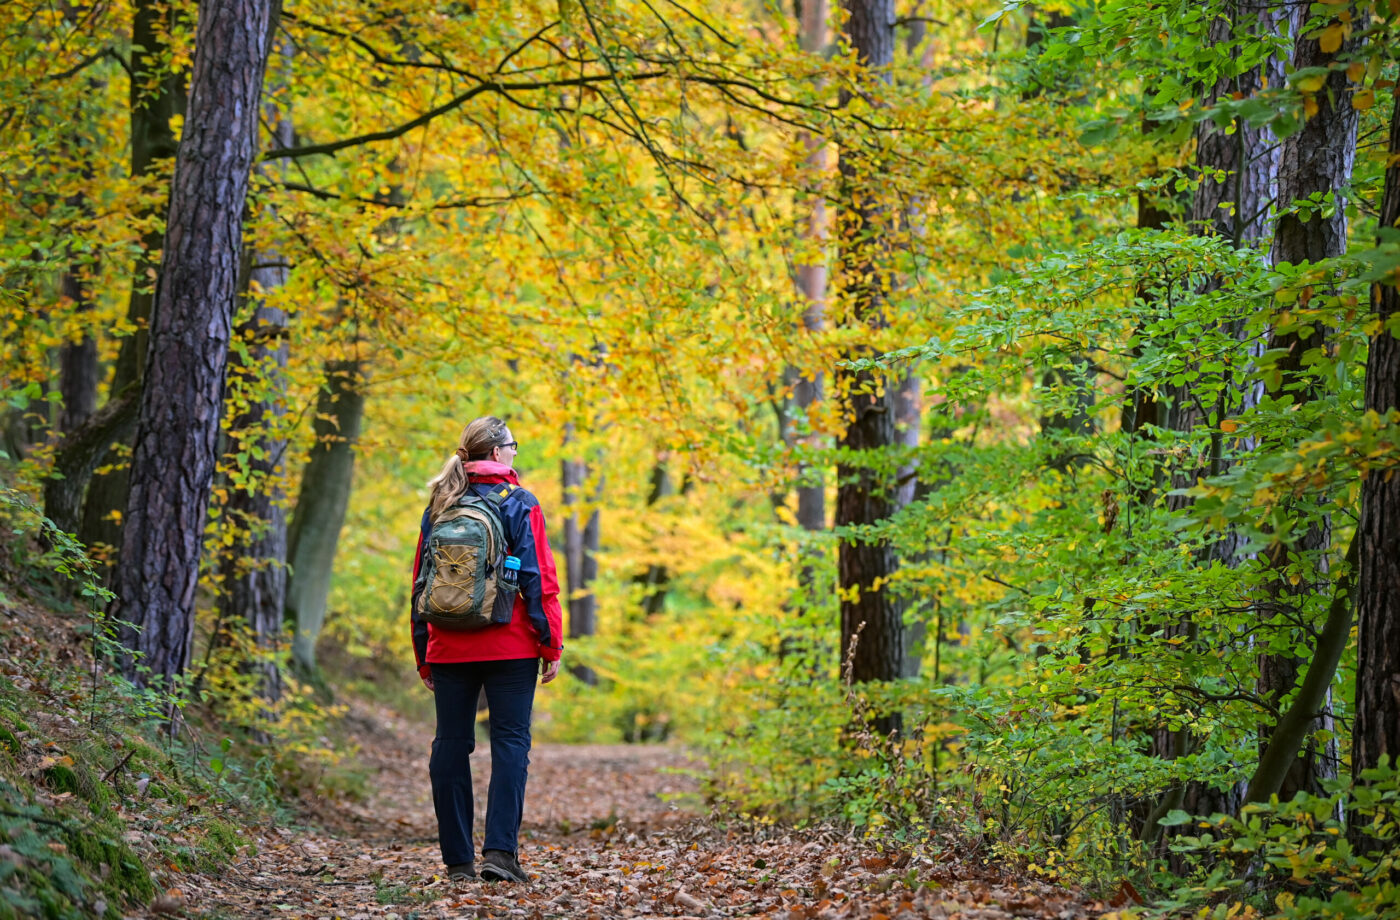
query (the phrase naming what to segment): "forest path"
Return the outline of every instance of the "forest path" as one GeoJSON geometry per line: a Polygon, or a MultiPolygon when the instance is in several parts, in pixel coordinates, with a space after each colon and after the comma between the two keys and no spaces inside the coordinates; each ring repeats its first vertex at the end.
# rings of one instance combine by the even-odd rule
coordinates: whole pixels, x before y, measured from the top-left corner
{"type": "MultiPolygon", "coordinates": [[[[188,876],[178,893],[187,914],[218,920],[249,917],[412,920],[464,917],[537,918],[762,917],[873,920],[1047,918],[1099,917],[1108,906],[1081,893],[1034,880],[1015,879],[965,861],[951,849],[910,852],[829,830],[739,832],[722,828],[701,813],[696,780],[682,771],[695,765],[677,748],[652,746],[534,746],[519,859],[533,882],[527,885],[446,880],[443,873],[427,778],[431,730],[380,711],[356,710],[355,721],[362,726],[360,759],[373,770],[370,797],[363,803],[324,805],[313,818],[318,829],[257,829],[257,854],[236,859],[219,877],[188,876]]],[[[489,749],[483,742],[472,759],[479,821],[489,775],[489,749]]]]}

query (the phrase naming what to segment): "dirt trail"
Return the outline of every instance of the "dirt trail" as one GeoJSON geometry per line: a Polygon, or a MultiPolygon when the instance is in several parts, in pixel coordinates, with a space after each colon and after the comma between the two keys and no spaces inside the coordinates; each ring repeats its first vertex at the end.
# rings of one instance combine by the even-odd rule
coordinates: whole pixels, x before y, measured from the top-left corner
{"type": "MultiPolygon", "coordinates": [[[[187,877],[180,891],[185,913],[214,919],[251,917],[413,920],[464,917],[538,918],[749,917],[896,920],[961,917],[967,920],[998,920],[1010,917],[1074,918],[1100,916],[1107,907],[1078,893],[1032,881],[1006,879],[983,867],[969,867],[952,852],[912,853],[830,831],[741,833],[720,828],[698,811],[697,783],[682,771],[693,765],[678,749],[643,746],[535,746],[519,855],[532,884],[511,885],[443,879],[427,780],[429,730],[382,715],[364,715],[363,759],[378,769],[372,798],[362,804],[326,807],[313,818],[320,831],[277,829],[249,832],[257,838],[257,854],[232,863],[219,877],[187,877]]],[[[478,807],[483,807],[489,774],[489,749],[481,743],[472,759],[478,807]]]]}

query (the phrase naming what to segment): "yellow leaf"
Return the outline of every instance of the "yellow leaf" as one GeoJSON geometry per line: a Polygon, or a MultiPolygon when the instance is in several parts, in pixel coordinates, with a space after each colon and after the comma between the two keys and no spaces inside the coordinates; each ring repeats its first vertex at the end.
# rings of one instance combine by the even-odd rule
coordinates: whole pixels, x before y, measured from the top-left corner
{"type": "Polygon", "coordinates": [[[1359,61],[1354,61],[1347,67],[1347,76],[1350,81],[1360,83],[1364,78],[1366,74],[1366,65],[1359,61]]]}
{"type": "Polygon", "coordinates": [[[1359,92],[1352,98],[1352,107],[1359,111],[1364,111],[1371,108],[1374,104],[1374,91],[1367,89],[1359,92]]]}
{"type": "Polygon", "coordinates": [[[1297,80],[1295,85],[1299,91],[1306,93],[1313,93],[1321,90],[1325,83],[1326,79],[1326,75],[1322,74],[1311,74],[1297,80]]]}
{"type": "Polygon", "coordinates": [[[1235,420],[1228,419],[1221,421],[1220,426],[1219,426],[1222,432],[1231,433],[1237,430],[1239,426],[1235,420]]]}
{"type": "Polygon", "coordinates": [[[1347,31],[1345,26],[1340,23],[1334,23],[1323,30],[1318,39],[1320,48],[1323,53],[1330,54],[1335,53],[1340,47],[1347,31]]]}

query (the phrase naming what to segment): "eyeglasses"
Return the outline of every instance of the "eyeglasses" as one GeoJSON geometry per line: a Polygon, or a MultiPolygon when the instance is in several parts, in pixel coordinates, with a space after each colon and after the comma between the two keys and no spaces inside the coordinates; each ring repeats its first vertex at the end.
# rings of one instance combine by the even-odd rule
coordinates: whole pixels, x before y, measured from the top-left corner
{"type": "Polygon", "coordinates": [[[512,441],[507,443],[498,445],[501,449],[508,448],[515,450],[518,450],[518,441],[512,441]]]}

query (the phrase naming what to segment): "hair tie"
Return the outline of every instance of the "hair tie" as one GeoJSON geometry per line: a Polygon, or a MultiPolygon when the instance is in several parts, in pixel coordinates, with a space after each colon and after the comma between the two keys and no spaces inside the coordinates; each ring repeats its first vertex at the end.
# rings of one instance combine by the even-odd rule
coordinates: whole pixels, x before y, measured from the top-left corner
{"type": "Polygon", "coordinates": [[[460,446],[455,450],[456,455],[461,461],[466,462],[468,461],[469,457],[468,453],[465,448],[460,446]]]}

